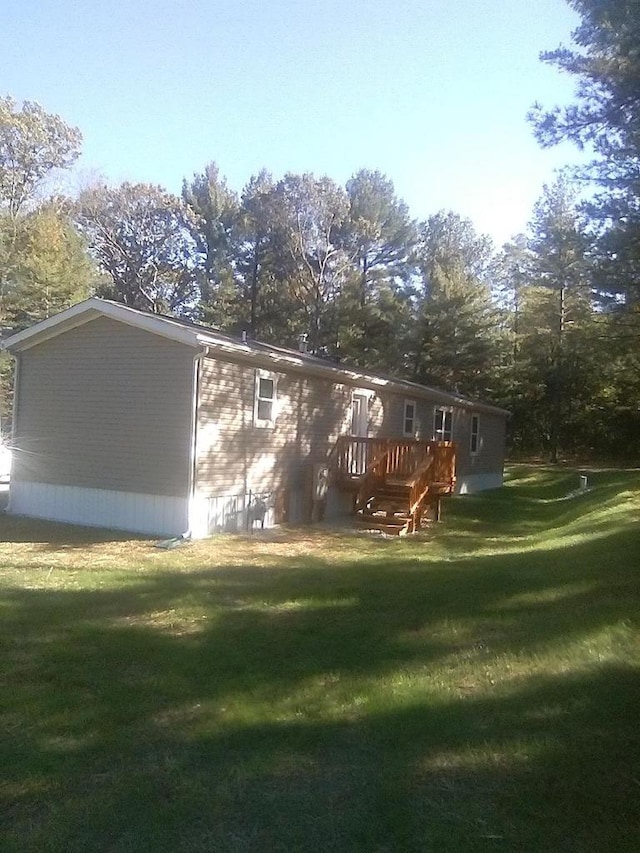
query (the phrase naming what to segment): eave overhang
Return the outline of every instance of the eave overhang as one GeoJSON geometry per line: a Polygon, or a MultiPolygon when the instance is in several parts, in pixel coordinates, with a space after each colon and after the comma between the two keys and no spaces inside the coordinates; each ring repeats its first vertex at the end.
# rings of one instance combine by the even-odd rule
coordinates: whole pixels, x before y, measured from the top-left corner
{"type": "Polygon", "coordinates": [[[100,317],[106,317],[201,351],[203,347],[208,349],[208,358],[222,357],[229,360],[267,368],[274,371],[293,372],[322,378],[333,382],[376,391],[385,390],[446,405],[486,412],[505,417],[510,414],[507,410],[482,402],[408,381],[380,376],[366,371],[332,363],[308,354],[260,343],[235,339],[230,336],[167,317],[146,313],[112,301],[92,297],[3,340],[1,346],[12,353],[17,354],[100,317]]]}

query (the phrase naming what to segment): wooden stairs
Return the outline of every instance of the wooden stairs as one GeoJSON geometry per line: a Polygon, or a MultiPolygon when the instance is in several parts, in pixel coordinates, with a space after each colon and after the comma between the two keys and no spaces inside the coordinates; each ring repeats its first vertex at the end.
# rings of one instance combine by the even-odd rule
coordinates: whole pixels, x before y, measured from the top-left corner
{"type": "Polygon", "coordinates": [[[377,445],[369,456],[364,472],[351,480],[356,487],[354,498],[354,525],[368,529],[377,529],[386,533],[404,535],[418,531],[424,518],[440,519],[441,498],[452,493],[455,486],[455,446],[450,442],[401,442],[393,440],[373,440],[377,445]]]}

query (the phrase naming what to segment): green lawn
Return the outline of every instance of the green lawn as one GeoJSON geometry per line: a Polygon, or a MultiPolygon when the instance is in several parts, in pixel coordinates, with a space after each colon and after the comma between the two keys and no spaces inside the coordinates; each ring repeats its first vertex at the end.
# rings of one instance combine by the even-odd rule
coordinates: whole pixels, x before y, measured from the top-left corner
{"type": "Polygon", "coordinates": [[[567,498],[579,483],[576,471],[512,468],[504,490],[445,502],[443,524],[414,538],[392,540],[345,531],[298,529],[249,537],[222,536],[169,551],[114,534],[0,517],[0,701],[2,744],[0,771],[0,849],[5,853],[133,853],[351,851],[366,853],[466,851],[640,851],[640,472],[603,471],[590,475],[591,492],[567,498]]]}

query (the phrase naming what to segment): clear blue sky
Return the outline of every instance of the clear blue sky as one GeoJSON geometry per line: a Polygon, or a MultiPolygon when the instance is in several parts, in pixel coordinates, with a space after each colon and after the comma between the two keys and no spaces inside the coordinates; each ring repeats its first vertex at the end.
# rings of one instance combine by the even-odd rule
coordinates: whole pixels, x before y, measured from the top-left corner
{"type": "Polygon", "coordinates": [[[250,176],[264,166],[278,178],[288,171],[326,174],[343,184],[359,167],[378,169],[389,176],[417,219],[446,207],[472,219],[478,231],[489,233],[499,244],[525,226],[544,183],[553,180],[554,169],[579,157],[570,146],[543,152],[538,148],[524,117],[535,99],[549,105],[571,100],[573,83],[539,61],[539,52],[568,42],[578,19],[563,0],[236,0],[18,0],[4,0],[0,38],[0,94],[37,101],[81,129],[84,139],[78,181],[97,173],[112,181],[151,181],[179,193],[181,182],[215,159],[231,187],[239,192],[250,176]]]}

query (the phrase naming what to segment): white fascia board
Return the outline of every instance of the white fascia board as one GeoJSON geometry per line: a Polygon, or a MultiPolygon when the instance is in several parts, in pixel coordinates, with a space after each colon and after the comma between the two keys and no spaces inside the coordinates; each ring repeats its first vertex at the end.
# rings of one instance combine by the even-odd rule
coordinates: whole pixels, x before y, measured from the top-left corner
{"type": "Polygon", "coordinates": [[[22,331],[9,336],[2,341],[1,347],[10,351],[21,351],[41,341],[56,336],[62,332],[82,324],[99,315],[93,306],[88,304],[91,300],[87,300],[40,322],[22,331]]]}
{"type": "Polygon", "coordinates": [[[197,331],[184,326],[165,317],[159,317],[153,314],[142,312],[117,303],[104,300],[97,300],[100,304],[102,315],[156,335],[196,348],[200,346],[197,331]]]}
{"type": "Polygon", "coordinates": [[[92,297],[5,339],[2,343],[2,347],[10,351],[23,351],[97,318],[103,316],[192,347],[199,346],[198,337],[195,331],[184,327],[167,319],[144,313],[120,304],[92,297]]]}
{"type": "Polygon", "coordinates": [[[365,374],[346,368],[341,368],[320,362],[315,364],[296,356],[295,351],[290,354],[277,351],[272,352],[255,350],[249,344],[237,343],[207,335],[200,334],[198,338],[201,345],[209,348],[210,358],[218,355],[253,364],[277,372],[293,371],[324,378],[332,378],[336,381],[352,385],[362,385],[375,389],[389,386],[393,381],[365,374]]]}
{"type": "Polygon", "coordinates": [[[101,316],[107,317],[194,348],[207,347],[214,353],[274,370],[290,371],[331,379],[335,382],[376,391],[385,389],[402,394],[407,394],[438,403],[479,411],[488,412],[507,417],[510,413],[503,409],[407,381],[380,377],[354,368],[340,367],[317,359],[311,360],[280,348],[259,350],[248,343],[185,326],[166,317],[161,317],[134,309],[119,303],[92,297],[64,311],[4,340],[1,346],[9,351],[20,352],[101,316]]]}

